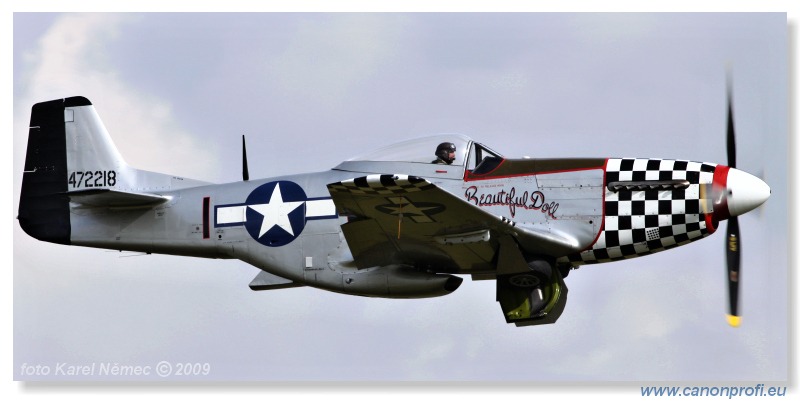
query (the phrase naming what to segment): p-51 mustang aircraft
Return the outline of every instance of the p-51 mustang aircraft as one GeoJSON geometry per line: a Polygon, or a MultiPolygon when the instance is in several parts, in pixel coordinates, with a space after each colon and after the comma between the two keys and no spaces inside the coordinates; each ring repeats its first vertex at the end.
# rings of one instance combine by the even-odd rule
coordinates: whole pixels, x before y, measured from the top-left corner
{"type": "Polygon", "coordinates": [[[343,162],[329,171],[249,181],[243,137],[243,182],[215,184],[132,168],[119,154],[91,102],[82,96],[37,103],[32,109],[18,218],[21,228],[34,238],[53,243],[119,250],[213,258],[237,258],[262,270],[249,285],[254,291],[306,286],[352,295],[392,298],[420,298],[442,296],[457,290],[466,274],[477,280],[496,280],[496,296],[507,322],[520,326],[554,323],[564,310],[568,293],[564,278],[577,266],[639,257],[686,244],[714,233],[722,220],[729,220],[728,254],[731,307],[728,322],[738,326],[737,299],[739,247],[737,217],[761,205],[770,196],[770,188],[758,178],[736,169],[732,117],[728,110],[729,165],[666,159],[614,158],[560,159],[510,159],[463,135],[443,135],[402,142],[343,162]]]}

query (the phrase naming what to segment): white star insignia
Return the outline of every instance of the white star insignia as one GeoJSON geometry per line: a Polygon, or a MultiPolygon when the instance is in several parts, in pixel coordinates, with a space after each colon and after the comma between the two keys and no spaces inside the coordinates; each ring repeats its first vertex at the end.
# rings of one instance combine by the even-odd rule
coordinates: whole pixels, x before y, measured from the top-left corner
{"type": "Polygon", "coordinates": [[[300,201],[294,202],[283,202],[279,183],[275,187],[268,203],[266,204],[249,205],[248,207],[261,214],[263,218],[260,230],[259,239],[267,232],[275,226],[278,226],[294,237],[294,233],[288,216],[305,202],[300,201]]]}

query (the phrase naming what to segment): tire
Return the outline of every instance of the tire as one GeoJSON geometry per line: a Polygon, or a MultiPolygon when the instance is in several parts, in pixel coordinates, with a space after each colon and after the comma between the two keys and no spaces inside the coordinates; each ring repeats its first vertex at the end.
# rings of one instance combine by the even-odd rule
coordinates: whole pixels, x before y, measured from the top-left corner
{"type": "Polygon", "coordinates": [[[541,288],[550,283],[552,275],[553,267],[547,260],[541,259],[536,259],[529,261],[528,266],[531,270],[529,272],[512,275],[508,279],[509,284],[515,287],[522,288],[541,288]]]}
{"type": "Polygon", "coordinates": [[[508,278],[508,283],[514,287],[523,288],[539,288],[546,284],[548,280],[546,276],[541,273],[531,271],[530,273],[525,273],[514,275],[508,278]]]}

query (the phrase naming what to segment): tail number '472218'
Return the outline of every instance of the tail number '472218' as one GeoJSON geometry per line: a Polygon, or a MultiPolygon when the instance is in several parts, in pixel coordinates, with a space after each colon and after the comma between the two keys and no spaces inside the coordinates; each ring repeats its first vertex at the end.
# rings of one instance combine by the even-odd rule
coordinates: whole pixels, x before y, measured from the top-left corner
{"type": "Polygon", "coordinates": [[[115,170],[98,170],[96,171],[75,171],[71,173],[68,180],[68,184],[73,188],[77,188],[86,187],[84,188],[100,187],[115,186],[117,174],[115,170]]]}

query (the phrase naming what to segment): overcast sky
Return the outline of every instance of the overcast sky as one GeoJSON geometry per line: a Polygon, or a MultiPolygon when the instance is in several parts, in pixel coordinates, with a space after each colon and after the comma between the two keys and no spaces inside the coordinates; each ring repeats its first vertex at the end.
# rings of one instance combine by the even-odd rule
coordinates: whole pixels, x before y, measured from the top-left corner
{"type": "Polygon", "coordinates": [[[739,168],[762,177],[772,187],[772,196],[762,208],[740,219],[743,244],[742,327],[727,327],[723,233],[671,251],[629,261],[581,267],[566,279],[570,294],[566,310],[555,325],[520,328],[505,324],[492,282],[466,282],[449,297],[419,300],[383,300],[342,295],[306,288],[254,293],[246,286],[259,270],[242,262],[122,253],[41,243],[13,225],[14,379],[75,379],[21,376],[21,365],[113,363],[155,366],[159,361],[210,363],[212,380],[351,380],[590,382],[631,381],[781,381],[789,378],[787,126],[788,72],[786,14],[28,14],[14,14],[13,163],[14,211],[16,215],[31,105],[37,102],[77,95],[91,99],[126,161],[139,168],[221,183],[240,180],[240,135],[247,134],[251,178],[330,169],[342,160],[400,140],[443,132],[461,132],[510,157],[656,157],[725,163],[725,67],[732,65],[739,168]]]}

